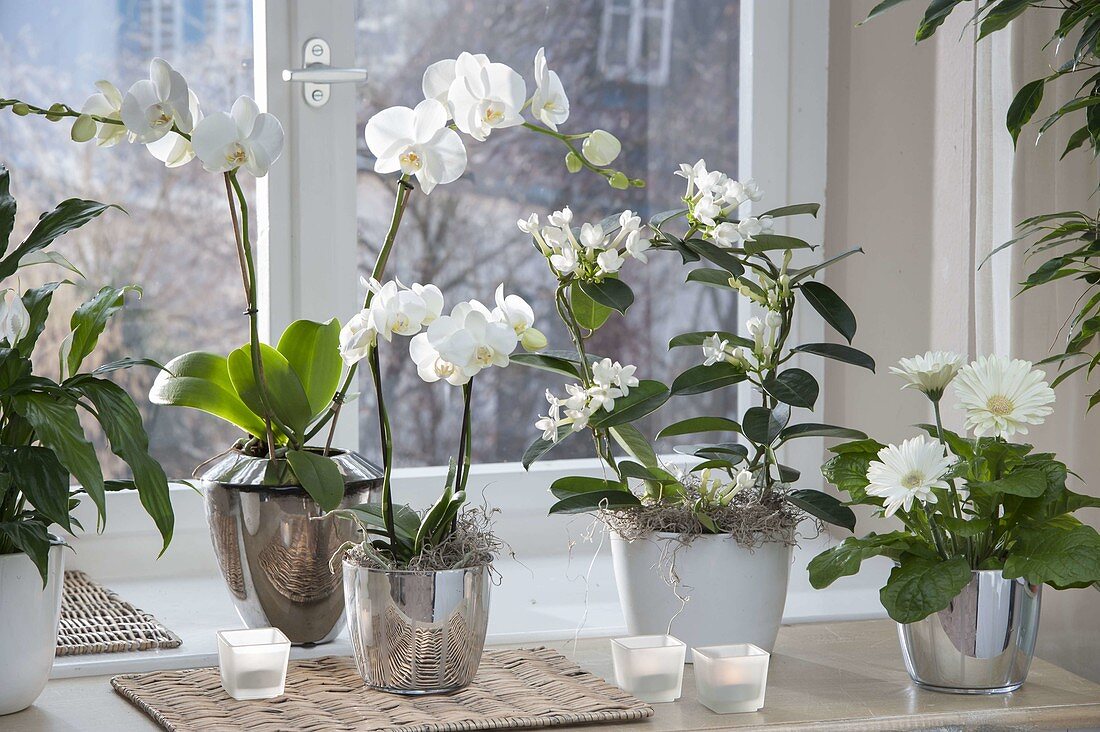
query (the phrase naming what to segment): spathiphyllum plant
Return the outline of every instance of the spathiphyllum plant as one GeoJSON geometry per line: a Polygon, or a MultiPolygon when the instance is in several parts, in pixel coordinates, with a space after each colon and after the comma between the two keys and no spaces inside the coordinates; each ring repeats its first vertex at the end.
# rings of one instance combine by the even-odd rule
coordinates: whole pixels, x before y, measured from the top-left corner
{"type": "Polygon", "coordinates": [[[135,488],[147,513],[152,517],[167,547],[173,531],[173,515],[165,472],[148,453],[148,440],[137,406],[123,389],[105,377],[113,371],[140,365],[159,366],[150,360],[127,358],[86,371],[82,368],[112,316],[124,306],[127,293],[141,294],[135,286],[103,287],[69,317],[69,330],[54,360],[56,373],[37,373],[31,359],[51,312],[53,296],[58,288],[73,285],[68,281],[56,281],[18,293],[19,271],[32,265],[58,265],[80,275],[62,254],[46,251],[59,237],[92,221],[113,206],[89,200],[67,199],[42,216],[24,241],[8,251],[16,214],[16,202],[9,190],[10,172],[0,165],[0,330],[0,555],[25,552],[47,582],[49,548],[62,540],[49,534],[53,524],[69,533],[82,528],[72,512],[85,496],[96,505],[98,526],[106,521],[106,491],[135,488]],[[129,467],[134,479],[125,481],[104,480],[99,459],[80,422],[80,413],[90,416],[102,429],[113,453],[129,467]]]}
{"type": "Polygon", "coordinates": [[[1012,441],[1052,414],[1055,397],[1042,372],[1026,361],[984,356],[966,366],[958,354],[937,352],[902,360],[893,371],[932,402],[936,424],[919,425],[929,436],[919,435],[896,445],[885,445],[868,438],[832,447],[835,456],[822,468],[826,479],[851,497],[851,503],[873,506],[884,516],[900,519],[902,530],[849,538],[810,561],[810,583],[822,589],[840,577],[857,573],[863,560],[876,556],[888,556],[896,564],[879,596],[890,617],[901,623],[913,623],[945,608],[971,580],[971,570],[998,570],[1007,579],[1022,578],[1033,584],[1047,584],[1056,589],[1087,586],[1100,580],[1100,534],[1073,516],[1079,508],[1100,507],[1100,499],[1075,493],[1066,487],[1068,469],[1050,453],[1036,452],[1030,444],[1012,441]],[[940,415],[940,402],[952,381],[958,409],[964,413],[967,436],[944,429],[940,415]]]}
{"type": "Polygon", "coordinates": [[[597,224],[574,225],[569,208],[552,214],[544,227],[535,217],[519,222],[558,279],[557,307],[572,337],[575,353],[554,352],[516,357],[516,361],[571,377],[563,396],[547,392],[550,410],[537,424],[544,434],[528,448],[523,464],[529,465],[574,432],[589,431],[597,454],[612,472],[608,477],[567,477],[550,487],[557,499],[551,513],[571,513],[604,510],[637,520],[644,529],[692,534],[733,532],[751,542],[762,532],[746,527],[742,517],[750,513],[783,534],[804,514],[852,529],[855,515],[836,499],[820,491],[791,489],[799,473],[779,462],[778,451],[787,441],[812,436],[865,437],[858,431],[817,423],[791,423],[793,408],[813,409],[820,388],[811,373],[786,365],[797,354],[830,358],[874,370],[873,359],[850,346],[826,343],[788,345],[797,303],[805,301],[850,342],[856,329],[854,314],[834,291],[812,278],[823,268],[859,250],[855,249],[806,268],[791,267],[794,250],[813,248],[801,239],[772,233],[775,218],[817,213],[818,204],[787,205],[757,216],[739,215],[740,206],[763,196],[753,181],[738,181],[708,168],[702,160],[677,172],[688,181],[682,208],[654,215],[646,228],[630,210],[597,224]],[[687,281],[739,295],[760,312],[747,320],[745,336],[731,331],[728,326],[677,335],[669,346],[701,348],[702,363],[679,374],[669,388],[658,381],[637,378],[635,367],[592,355],[585,342],[617,312],[625,314],[635,296],[619,274],[630,259],[645,263],[655,250],[677,252],[685,263],[706,262],[688,273],[687,281]],[[740,421],[728,415],[692,416],[661,429],[658,438],[705,433],[726,433],[736,440],[677,448],[691,456],[686,472],[662,463],[648,438],[632,424],[675,397],[705,393],[747,382],[753,384],[761,402],[747,409],[740,421]],[[643,486],[640,493],[631,487],[631,479],[643,486]],[[615,443],[628,457],[616,457],[615,443]]]}

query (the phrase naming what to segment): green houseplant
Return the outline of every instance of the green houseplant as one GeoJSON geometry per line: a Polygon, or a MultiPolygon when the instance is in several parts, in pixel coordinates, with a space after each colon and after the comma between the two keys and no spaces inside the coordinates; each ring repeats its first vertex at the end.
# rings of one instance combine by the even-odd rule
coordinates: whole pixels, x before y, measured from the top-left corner
{"type": "Polygon", "coordinates": [[[780,463],[778,450],[788,441],[809,437],[864,437],[859,431],[817,423],[791,423],[792,409],[813,409],[820,388],[811,374],[787,363],[798,354],[831,358],[874,370],[872,357],[850,346],[824,343],[788,345],[797,302],[807,303],[850,342],[856,329],[855,316],[835,292],[813,278],[821,269],[860,250],[856,249],[802,269],[791,267],[794,250],[813,248],[801,239],[772,233],[775,218],[817,214],[818,204],[787,205],[754,217],[738,213],[739,207],[762,196],[754,182],[734,180],[699,161],[678,171],[688,181],[681,208],[653,215],[647,230],[632,211],[575,229],[569,209],[553,213],[544,227],[534,217],[521,223],[557,280],[557,309],[573,340],[574,353],[555,351],[514,357],[517,362],[569,377],[564,398],[547,393],[551,411],[536,424],[543,432],[522,459],[528,466],[576,432],[589,433],[606,475],[559,478],[550,488],[557,500],[550,513],[597,512],[611,528],[616,575],[631,634],[665,634],[670,626],[690,646],[729,641],[729,614],[739,617],[739,639],[771,649],[781,620],[795,526],[806,515],[852,529],[855,515],[834,497],[813,489],[793,489],[799,471],[780,463]],[[670,348],[691,347],[702,349],[703,363],[680,373],[669,386],[635,376],[636,367],[592,355],[586,341],[616,313],[625,314],[635,296],[619,273],[627,260],[646,262],[654,249],[678,253],[685,264],[704,263],[688,272],[687,282],[742,296],[763,314],[748,319],[744,336],[725,328],[681,334],[671,339],[670,348]],[[656,438],[715,433],[736,439],[675,448],[689,456],[683,470],[662,461],[648,438],[633,423],[677,397],[709,393],[748,382],[759,395],[760,403],[747,409],[740,420],[724,415],[688,417],[663,428],[656,438]],[[718,563],[735,582],[714,582],[709,572],[718,563]],[[681,595],[692,586],[690,602],[681,595]],[[627,456],[616,456],[616,444],[627,456]]]}
{"type": "Polygon", "coordinates": [[[124,306],[127,293],[140,292],[135,286],[104,287],[74,311],[69,321],[70,332],[56,357],[57,375],[46,375],[37,371],[31,359],[50,314],[55,290],[72,283],[57,280],[19,293],[12,290],[22,268],[46,263],[74,269],[64,256],[46,250],[61,236],[86,224],[113,207],[94,201],[70,198],[42,215],[23,242],[9,246],[16,216],[16,202],[10,191],[10,171],[0,164],[0,280],[4,285],[0,307],[0,584],[4,588],[0,598],[0,655],[21,661],[0,671],[0,715],[17,711],[31,704],[45,685],[54,656],[62,584],[64,539],[52,533],[54,525],[68,534],[83,528],[72,512],[86,497],[95,505],[98,528],[106,522],[106,492],[136,488],[143,507],[153,519],[167,549],[174,526],[166,473],[148,453],[148,439],[137,407],[125,391],[105,377],[114,370],[155,363],[130,357],[89,370],[81,370],[112,316],[124,306]],[[132,481],[105,480],[98,457],[79,419],[82,412],[100,426],[113,453],[131,469],[132,481]]]}
{"type": "Polygon", "coordinates": [[[809,565],[810,581],[817,589],[858,571],[863,560],[884,555],[896,564],[879,596],[890,617],[899,622],[907,670],[918,684],[945,691],[1011,691],[1025,680],[1038,629],[1040,590],[1044,583],[1056,589],[1087,586],[1100,580],[1100,534],[1073,516],[1080,508],[1100,507],[1100,500],[1067,489],[1068,470],[1053,454],[1036,452],[1031,445],[1011,440],[1043,422],[1053,410],[1054,392],[1030,362],[984,356],[966,366],[957,354],[938,352],[903,360],[895,371],[932,401],[936,423],[920,426],[932,437],[917,436],[898,445],[884,445],[868,438],[832,447],[835,456],[822,468],[827,479],[850,496],[851,503],[871,506],[901,520],[902,530],[847,539],[813,559],[809,565]],[[942,427],[939,402],[951,381],[971,435],[963,436],[942,427]],[[951,646],[936,641],[942,636],[955,641],[951,646]]]}

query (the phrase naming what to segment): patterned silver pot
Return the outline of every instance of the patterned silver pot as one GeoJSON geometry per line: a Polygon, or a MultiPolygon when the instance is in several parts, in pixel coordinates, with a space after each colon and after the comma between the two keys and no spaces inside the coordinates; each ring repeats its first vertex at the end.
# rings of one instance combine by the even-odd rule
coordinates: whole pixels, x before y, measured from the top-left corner
{"type": "Polygon", "coordinates": [[[972,579],[947,608],[915,623],[899,624],[898,628],[905,666],[913,681],[924,689],[962,694],[996,694],[1014,691],[1024,683],[1032,660],[1039,625],[1042,585],[1032,585],[1021,579],[1005,579],[999,570],[972,571],[972,579]]]}
{"type": "MultiPolygon", "coordinates": [[[[283,459],[275,461],[247,456],[233,449],[209,461],[195,471],[205,497],[206,514],[217,561],[241,620],[248,628],[277,627],[296,645],[320,644],[333,640],[343,628],[343,590],[339,575],[332,572],[328,563],[344,542],[361,540],[353,522],[323,516],[320,508],[292,478],[283,459]]],[[[381,489],[382,470],[355,452],[333,452],[331,456],[345,478],[345,493],[341,508],[371,501],[381,489]]]]}
{"type": "Polygon", "coordinates": [[[487,630],[491,581],[489,565],[442,571],[390,571],[361,566],[345,558],[343,565],[344,590],[348,628],[358,670],[367,686],[392,693],[413,695],[451,692],[467,686],[473,679],[479,667],[487,630]]]}

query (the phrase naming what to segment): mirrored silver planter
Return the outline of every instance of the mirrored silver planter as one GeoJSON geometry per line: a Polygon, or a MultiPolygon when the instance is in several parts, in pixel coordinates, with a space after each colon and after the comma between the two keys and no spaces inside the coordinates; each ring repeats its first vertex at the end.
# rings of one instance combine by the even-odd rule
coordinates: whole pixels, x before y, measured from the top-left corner
{"type": "Polygon", "coordinates": [[[451,692],[467,686],[473,679],[479,667],[487,630],[491,581],[489,565],[463,569],[428,572],[383,570],[365,567],[345,559],[343,565],[344,588],[349,634],[359,672],[367,685],[388,692],[402,694],[427,694],[451,692]]]}
{"type": "Polygon", "coordinates": [[[1021,579],[1011,580],[1003,578],[1000,570],[973,571],[970,582],[947,608],[915,623],[897,625],[905,666],[913,681],[920,687],[943,692],[965,694],[994,694],[1014,691],[1024,683],[1032,660],[1039,623],[1042,585],[1032,585],[1021,579]]]}
{"type": "MultiPolygon", "coordinates": [[[[231,450],[202,465],[195,473],[205,496],[206,514],[217,561],[241,620],[250,628],[277,627],[296,645],[317,644],[331,641],[342,631],[344,615],[343,589],[340,575],[331,571],[328,563],[344,542],[361,540],[353,522],[323,516],[320,508],[292,478],[284,460],[272,461],[231,450]]],[[[331,456],[345,478],[345,493],[341,508],[371,501],[381,489],[382,470],[355,452],[333,452],[331,456]]]]}

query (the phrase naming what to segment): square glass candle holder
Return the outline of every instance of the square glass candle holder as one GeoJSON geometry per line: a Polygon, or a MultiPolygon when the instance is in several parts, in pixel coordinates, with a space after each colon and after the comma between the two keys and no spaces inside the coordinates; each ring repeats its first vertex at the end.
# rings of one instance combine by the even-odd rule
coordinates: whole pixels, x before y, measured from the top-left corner
{"type": "Polygon", "coordinates": [[[693,649],[694,669],[698,701],[718,714],[759,711],[764,705],[765,693],[770,654],[757,646],[745,643],[697,648],[693,649]]]}
{"type": "Polygon", "coordinates": [[[281,696],[284,692],[291,643],[278,628],[260,628],[222,631],[218,632],[220,670],[222,686],[231,697],[238,700],[268,699],[281,696]]]}
{"type": "Polygon", "coordinates": [[[673,702],[680,697],[687,649],[683,642],[671,636],[663,635],[654,635],[611,639],[612,652],[617,685],[640,700],[650,703],[673,702]]]}

